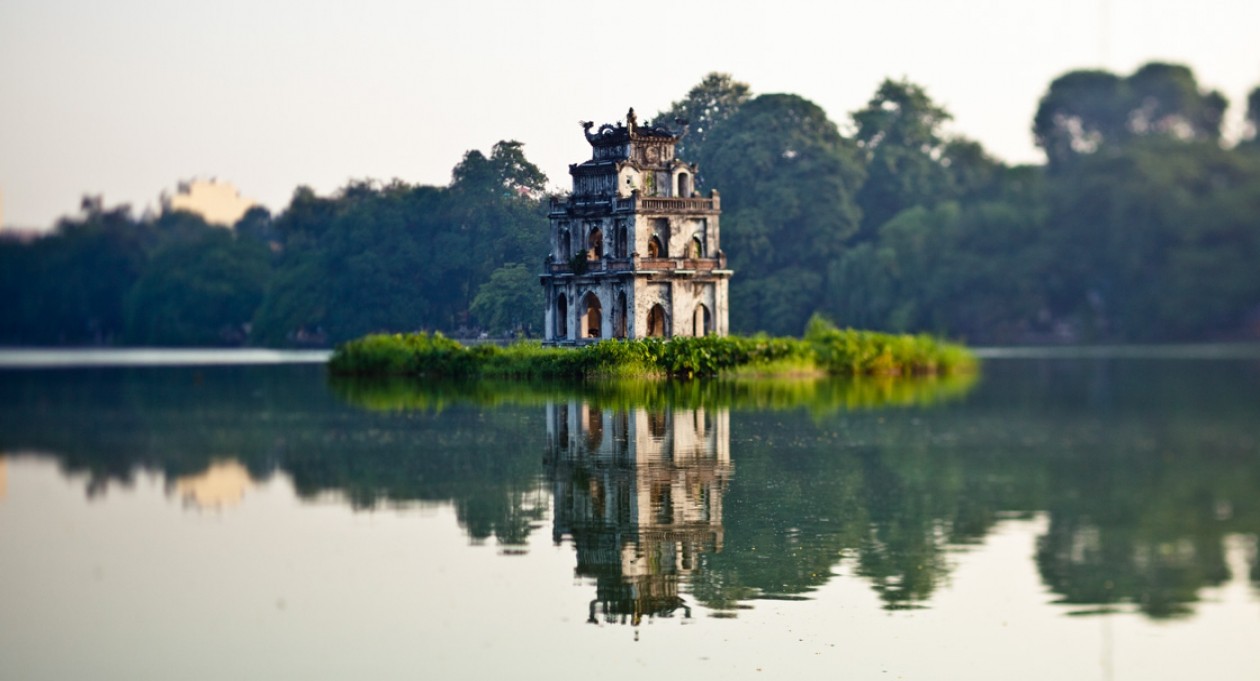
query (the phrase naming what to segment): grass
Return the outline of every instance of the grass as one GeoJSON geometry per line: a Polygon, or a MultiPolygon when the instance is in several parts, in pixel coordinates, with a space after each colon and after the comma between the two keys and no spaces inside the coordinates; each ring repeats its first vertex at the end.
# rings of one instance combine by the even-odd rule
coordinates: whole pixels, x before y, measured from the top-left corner
{"type": "Polygon", "coordinates": [[[505,347],[491,345],[465,346],[438,333],[386,334],[369,335],[337,346],[328,365],[333,375],[418,376],[460,379],[477,378],[546,379],[721,376],[730,377],[791,376],[825,374],[847,376],[947,375],[974,371],[977,360],[966,348],[925,335],[899,335],[837,328],[819,316],[811,320],[803,339],[770,337],[765,335],[661,339],[607,340],[576,348],[543,347],[539,342],[521,342],[505,347]]]}

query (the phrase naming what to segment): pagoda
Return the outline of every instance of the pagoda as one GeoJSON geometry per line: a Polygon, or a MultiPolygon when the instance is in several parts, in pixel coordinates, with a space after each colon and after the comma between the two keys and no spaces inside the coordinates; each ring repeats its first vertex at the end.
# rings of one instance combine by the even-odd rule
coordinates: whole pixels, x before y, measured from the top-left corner
{"type": "Polygon", "coordinates": [[[572,193],[550,199],[550,252],[540,279],[545,291],[545,343],[553,345],[578,345],[608,338],[629,338],[724,335],[728,332],[728,282],[731,275],[719,239],[720,198],[716,190],[702,197],[695,186],[697,167],[675,157],[676,144],[683,133],[661,126],[639,125],[633,109],[629,110],[624,123],[605,124],[593,131],[594,123],[581,123],[593,153],[588,161],[570,165],[572,193]]]}

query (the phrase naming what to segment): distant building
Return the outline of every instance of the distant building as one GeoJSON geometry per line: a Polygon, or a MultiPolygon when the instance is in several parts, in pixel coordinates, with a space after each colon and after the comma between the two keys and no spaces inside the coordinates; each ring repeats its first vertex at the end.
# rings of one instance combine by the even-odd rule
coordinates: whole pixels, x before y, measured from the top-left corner
{"type": "Polygon", "coordinates": [[[546,299],[545,341],[550,344],[580,344],[604,338],[628,338],[723,335],[728,331],[728,280],[732,275],[719,241],[720,199],[715,190],[706,199],[695,191],[696,168],[674,156],[680,133],[658,126],[639,126],[633,109],[629,110],[625,124],[604,125],[592,133],[593,123],[582,123],[593,152],[591,160],[569,166],[574,185],[570,196],[552,198],[549,211],[551,248],[541,279],[546,299]]]}
{"type": "Polygon", "coordinates": [[[174,195],[163,192],[160,198],[161,207],[163,212],[182,210],[200,215],[208,223],[231,227],[252,207],[258,204],[255,201],[242,197],[234,186],[213,178],[208,180],[198,179],[180,182],[174,195]]]}

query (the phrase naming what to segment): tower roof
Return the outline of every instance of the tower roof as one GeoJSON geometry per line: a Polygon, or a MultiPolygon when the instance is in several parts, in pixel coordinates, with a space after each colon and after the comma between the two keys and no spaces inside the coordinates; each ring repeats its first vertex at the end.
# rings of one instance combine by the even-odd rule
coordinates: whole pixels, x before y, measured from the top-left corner
{"type": "MultiPolygon", "coordinates": [[[[684,132],[671,130],[663,126],[639,125],[634,109],[630,108],[627,113],[625,125],[619,121],[614,125],[605,123],[592,133],[594,122],[583,120],[582,125],[588,142],[594,147],[604,147],[621,146],[634,141],[677,141],[684,132]]],[[[687,121],[676,121],[685,126],[687,121]]]]}

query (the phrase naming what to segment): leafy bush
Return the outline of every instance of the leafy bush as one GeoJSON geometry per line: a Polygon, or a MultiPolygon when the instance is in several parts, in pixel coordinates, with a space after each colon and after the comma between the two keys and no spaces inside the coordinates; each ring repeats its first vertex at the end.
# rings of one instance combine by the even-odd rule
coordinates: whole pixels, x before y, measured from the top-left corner
{"type": "Polygon", "coordinates": [[[965,348],[925,336],[894,335],[837,328],[818,316],[809,323],[805,339],[752,336],[654,338],[630,340],[607,339],[577,348],[544,347],[536,341],[519,342],[505,347],[484,345],[468,348],[437,333],[371,335],[338,346],[328,366],[335,375],[416,375],[456,378],[480,377],[561,378],[659,376],[691,377],[746,373],[760,374],[825,373],[837,375],[882,375],[949,374],[974,370],[975,359],[965,348]]]}

